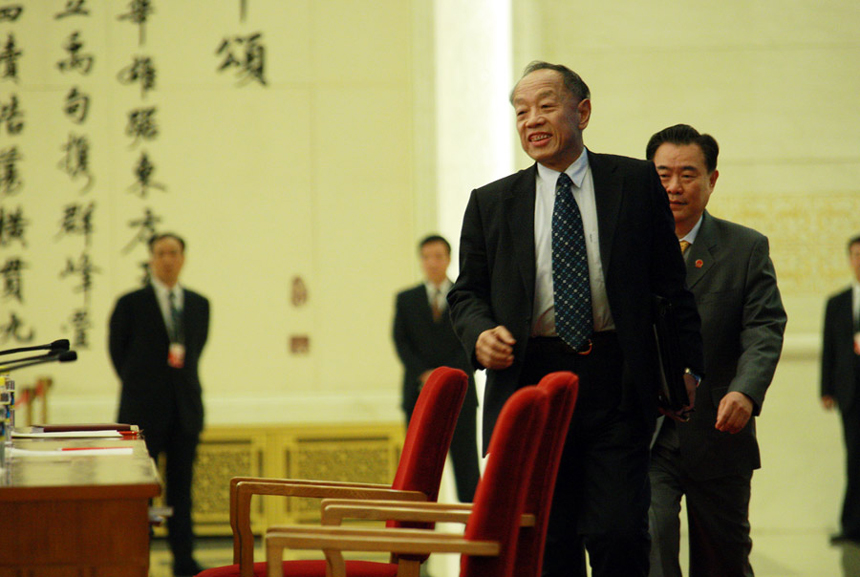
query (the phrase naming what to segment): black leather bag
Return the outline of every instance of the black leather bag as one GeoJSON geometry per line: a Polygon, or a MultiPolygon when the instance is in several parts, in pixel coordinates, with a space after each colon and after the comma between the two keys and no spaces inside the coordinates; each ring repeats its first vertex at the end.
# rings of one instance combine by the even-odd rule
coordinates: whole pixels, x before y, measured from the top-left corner
{"type": "Polygon", "coordinates": [[[671,302],[667,299],[657,295],[652,295],[652,313],[654,322],[653,326],[659,362],[657,380],[659,385],[658,392],[658,402],[661,407],[672,412],[676,412],[689,404],[689,400],[684,379],[685,367],[681,357],[680,338],[677,321],[671,302]]]}

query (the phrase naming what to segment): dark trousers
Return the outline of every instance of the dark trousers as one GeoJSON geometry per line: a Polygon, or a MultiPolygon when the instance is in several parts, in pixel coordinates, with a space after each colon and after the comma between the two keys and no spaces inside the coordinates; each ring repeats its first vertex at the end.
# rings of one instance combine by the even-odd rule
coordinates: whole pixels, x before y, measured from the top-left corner
{"type": "Polygon", "coordinates": [[[653,449],[650,474],[652,491],[650,518],[652,538],[651,577],[682,577],[679,560],[680,540],[680,497],[685,496],[689,530],[690,562],[690,577],[752,577],[754,573],[749,562],[749,556],[752,546],[748,516],[749,511],[751,472],[704,480],[693,479],[683,471],[677,449],[659,445],[653,449]]]}
{"type": "Polygon", "coordinates": [[[579,377],[579,394],[558,474],[548,530],[543,569],[544,577],[586,577],[585,552],[587,548],[593,577],[647,577],[650,542],[647,514],[650,500],[648,473],[650,430],[640,415],[621,411],[623,357],[615,333],[598,333],[594,338],[594,347],[590,355],[579,355],[567,350],[559,340],[542,338],[529,340],[520,385],[536,384],[546,373],[563,370],[575,372],[579,377]]]}
{"type": "Polygon", "coordinates": [[[458,500],[464,503],[469,503],[474,500],[474,496],[480,476],[477,441],[477,407],[474,403],[466,402],[463,406],[457,422],[449,452],[451,458],[458,496],[458,500]]]}
{"type": "Polygon", "coordinates": [[[846,452],[846,485],[841,516],[842,534],[851,539],[860,541],[860,402],[855,402],[852,407],[846,409],[840,408],[846,452]]]}
{"type": "Polygon", "coordinates": [[[192,506],[191,492],[193,476],[193,467],[196,456],[196,451],[199,440],[199,434],[185,431],[181,428],[177,412],[174,411],[171,428],[163,431],[144,432],[147,448],[151,457],[156,460],[159,454],[164,453],[166,464],[166,504],[173,509],[173,515],[167,519],[168,540],[175,562],[183,563],[191,560],[194,546],[194,536],[191,516],[192,506]]]}

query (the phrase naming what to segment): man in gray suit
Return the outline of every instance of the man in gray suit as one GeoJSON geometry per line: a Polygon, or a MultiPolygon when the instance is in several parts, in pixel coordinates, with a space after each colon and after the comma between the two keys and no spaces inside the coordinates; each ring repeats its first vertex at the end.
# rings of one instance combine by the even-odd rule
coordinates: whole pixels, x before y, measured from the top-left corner
{"type": "Polygon", "coordinates": [[[650,576],[679,577],[680,499],[685,496],[690,538],[690,577],[729,577],[754,575],[749,560],[751,544],[748,516],[752,471],[760,467],[760,456],[755,434],[755,422],[780,356],[786,320],[766,237],[751,229],[711,216],[705,209],[719,174],[716,168],[719,148],[714,138],[687,125],[676,125],[654,134],[647,145],[646,157],[653,161],[668,196],[687,269],[687,285],[693,293],[702,322],[705,375],[696,393],[694,411],[688,423],[665,419],[658,426],[651,462],[652,503],[649,515],[652,540],[650,576]]]}

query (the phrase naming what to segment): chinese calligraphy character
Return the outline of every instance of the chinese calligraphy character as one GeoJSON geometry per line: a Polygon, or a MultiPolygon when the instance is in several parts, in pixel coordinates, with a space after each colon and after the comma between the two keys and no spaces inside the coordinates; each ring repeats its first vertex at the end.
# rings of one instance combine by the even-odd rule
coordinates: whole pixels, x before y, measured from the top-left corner
{"type": "Polygon", "coordinates": [[[63,159],[57,165],[74,180],[79,176],[83,175],[87,178],[87,182],[80,192],[83,194],[91,188],[94,178],[89,171],[89,142],[86,136],[78,136],[70,134],[68,142],[61,147],[65,155],[63,159]]]}
{"type": "Polygon", "coordinates": [[[132,0],[129,4],[129,12],[118,17],[118,20],[129,20],[134,24],[139,25],[139,45],[145,44],[145,25],[149,17],[154,11],[151,0],[132,0]]]}
{"type": "Polygon", "coordinates": [[[89,310],[84,308],[74,311],[70,319],[74,331],[73,346],[76,348],[81,348],[85,349],[89,348],[88,330],[92,327],[89,318],[89,310]]]}
{"type": "Polygon", "coordinates": [[[22,287],[21,271],[29,267],[19,258],[9,258],[0,270],[3,278],[3,298],[13,297],[20,302],[23,302],[22,287]]]}
{"type": "Polygon", "coordinates": [[[224,55],[224,60],[218,68],[219,73],[228,68],[238,68],[237,75],[245,81],[239,84],[246,84],[252,80],[256,80],[265,86],[266,82],[264,77],[265,67],[265,48],[260,42],[263,33],[256,33],[246,37],[237,36],[232,39],[225,38],[220,45],[216,52],[217,55],[224,55]],[[234,48],[241,51],[243,47],[245,52],[236,55],[234,48]]]}
{"type": "Polygon", "coordinates": [[[140,228],[137,233],[121,252],[125,255],[132,250],[136,244],[144,244],[148,243],[149,239],[155,234],[157,225],[161,222],[161,218],[153,213],[151,209],[146,208],[144,216],[140,219],[129,221],[129,227],[134,228],[140,228]]]}
{"type": "Polygon", "coordinates": [[[23,7],[20,5],[10,5],[8,6],[0,7],[0,22],[7,21],[12,22],[16,21],[23,11],[23,7]]]}
{"type": "Polygon", "coordinates": [[[102,272],[99,268],[93,265],[88,254],[84,252],[75,263],[71,258],[67,259],[66,268],[59,274],[61,279],[73,274],[78,274],[81,278],[81,284],[73,289],[76,292],[82,292],[87,300],[92,289],[92,274],[102,272]]]}
{"type": "Polygon", "coordinates": [[[74,122],[81,125],[86,119],[88,112],[90,101],[89,95],[79,92],[77,88],[73,87],[68,94],[63,109],[64,113],[74,122]]]}
{"type": "Polygon", "coordinates": [[[18,110],[18,102],[17,95],[13,94],[8,105],[0,102],[0,125],[5,123],[7,132],[11,135],[16,135],[22,132],[24,124],[20,119],[24,114],[18,110]]]}
{"type": "Polygon", "coordinates": [[[89,12],[85,5],[87,0],[66,0],[66,7],[64,11],[56,14],[54,19],[61,19],[70,16],[78,15],[83,16],[88,16],[89,12]]]}
{"type": "Polygon", "coordinates": [[[90,54],[83,55],[79,54],[84,45],[79,39],[79,32],[77,31],[72,33],[64,46],[65,50],[69,53],[69,59],[58,61],[57,66],[63,72],[79,69],[83,75],[88,75],[91,70],[94,63],[94,57],[90,54]]]}
{"type": "Polygon", "coordinates": [[[146,285],[150,284],[151,280],[151,273],[150,268],[149,261],[141,261],[138,266],[143,270],[143,275],[141,278],[141,284],[146,285]]]}
{"type": "Polygon", "coordinates": [[[138,143],[141,138],[148,140],[154,140],[158,134],[158,127],[155,121],[156,107],[150,107],[148,108],[141,108],[133,110],[129,113],[129,121],[125,131],[128,136],[135,137],[132,146],[138,143]]]}
{"type": "Polygon", "coordinates": [[[0,69],[3,73],[0,73],[0,79],[12,78],[16,83],[18,82],[17,69],[17,63],[23,52],[16,48],[15,40],[13,35],[9,34],[5,45],[2,52],[0,52],[0,69]]]}
{"type": "Polygon", "coordinates": [[[5,343],[10,337],[20,343],[24,343],[31,342],[35,336],[35,331],[31,328],[28,336],[24,336],[21,331],[24,322],[12,311],[8,324],[0,325],[0,343],[5,343]]]}
{"type": "Polygon", "coordinates": [[[9,196],[18,192],[23,186],[23,180],[20,179],[17,163],[22,157],[19,153],[17,147],[0,150],[0,197],[9,196]]]}
{"type": "Polygon", "coordinates": [[[129,191],[132,192],[141,198],[146,198],[150,188],[154,188],[162,191],[166,191],[166,186],[162,184],[152,181],[152,175],[155,171],[155,167],[148,158],[147,154],[143,152],[134,171],[137,180],[135,184],[129,187],[129,191]]]}
{"type": "Polygon", "coordinates": [[[133,63],[119,72],[118,79],[122,84],[130,84],[134,82],[139,82],[141,87],[141,95],[145,98],[148,91],[154,88],[156,77],[156,71],[153,65],[150,57],[135,57],[133,63]]]}
{"type": "Polygon", "coordinates": [[[0,246],[6,246],[16,240],[20,242],[23,247],[26,247],[26,241],[24,235],[29,222],[24,216],[22,207],[19,206],[16,210],[7,212],[5,207],[0,207],[0,246]]]}
{"type": "Polygon", "coordinates": [[[91,236],[94,229],[93,224],[93,213],[95,209],[95,202],[91,202],[86,206],[79,204],[71,204],[64,207],[63,216],[60,223],[60,231],[57,236],[68,235],[82,235],[85,237],[86,245],[89,246],[91,241],[91,236]]]}

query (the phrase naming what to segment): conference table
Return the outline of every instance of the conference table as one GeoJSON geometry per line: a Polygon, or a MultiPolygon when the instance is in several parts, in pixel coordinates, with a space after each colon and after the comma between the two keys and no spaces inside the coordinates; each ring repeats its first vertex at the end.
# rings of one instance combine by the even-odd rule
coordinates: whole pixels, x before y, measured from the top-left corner
{"type": "Polygon", "coordinates": [[[4,467],[0,472],[0,576],[57,577],[85,575],[89,577],[147,576],[149,565],[149,500],[160,493],[161,485],[158,474],[141,438],[112,439],[34,439],[14,438],[4,467]]]}

